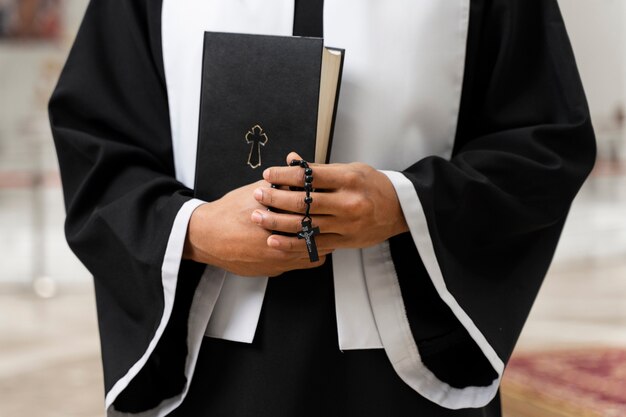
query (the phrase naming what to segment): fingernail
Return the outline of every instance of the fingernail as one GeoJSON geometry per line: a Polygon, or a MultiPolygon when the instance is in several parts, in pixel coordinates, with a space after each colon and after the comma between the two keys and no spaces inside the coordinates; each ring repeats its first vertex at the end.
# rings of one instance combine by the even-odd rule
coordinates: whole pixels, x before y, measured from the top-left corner
{"type": "Polygon", "coordinates": [[[263,191],[259,188],[254,191],[254,196],[256,200],[261,201],[263,197],[263,191]]]}
{"type": "Polygon", "coordinates": [[[259,224],[263,221],[263,215],[258,211],[254,211],[251,217],[253,222],[259,224]]]}
{"type": "Polygon", "coordinates": [[[280,246],[280,244],[278,240],[270,237],[269,239],[268,237],[268,245],[272,247],[276,247],[280,246]]]}
{"type": "Polygon", "coordinates": [[[265,180],[268,180],[270,175],[269,176],[270,172],[270,169],[268,168],[264,170],[262,175],[265,180]]]}

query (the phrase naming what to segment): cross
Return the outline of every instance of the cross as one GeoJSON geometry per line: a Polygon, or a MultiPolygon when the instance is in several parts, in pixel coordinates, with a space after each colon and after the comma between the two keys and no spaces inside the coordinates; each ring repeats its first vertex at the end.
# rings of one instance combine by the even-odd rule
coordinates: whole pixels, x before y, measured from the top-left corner
{"type": "Polygon", "coordinates": [[[303,229],[299,232],[297,234],[298,239],[305,239],[310,261],[315,262],[319,260],[317,248],[314,236],[320,234],[320,230],[319,227],[312,227],[311,220],[303,220],[301,224],[303,229]]]}
{"type": "Polygon", "coordinates": [[[251,130],[246,133],[245,137],[247,144],[251,144],[250,150],[247,163],[250,167],[254,169],[262,165],[261,159],[261,155],[260,146],[265,146],[268,140],[268,136],[264,133],[262,128],[258,124],[249,129],[251,130]],[[256,152],[253,151],[256,147],[256,152]]]}

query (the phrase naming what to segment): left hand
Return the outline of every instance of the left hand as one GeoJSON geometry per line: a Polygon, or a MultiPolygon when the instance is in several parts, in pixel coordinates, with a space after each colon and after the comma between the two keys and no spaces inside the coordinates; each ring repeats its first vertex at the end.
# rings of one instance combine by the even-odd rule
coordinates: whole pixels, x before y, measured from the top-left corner
{"type": "MultiPolygon", "coordinates": [[[[313,200],[310,213],[312,218],[313,226],[319,226],[322,233],[315,238],[319,250],[333,250],[337,248],[361,248],[377,244],[395,235],[409,231],[394,188],[387,176],[368,165],[360,163],[348,164],[309,164],[313,170],[313,200]]],[[[267,230],[295,233],[301,230],[301,222],[305,207],[304,201],[305,193],[283,189],[257,188],[254,193],[255,199],[263,205],[288,212],[284,213],[256,210],[252,213],[252,221],[267,230]]],[[[269,183],[284,186],[302,187],[304,183],[304,170],[300,167],[287,167],[270,167],[264,171],[263,178],[269,183]]],[[[271,235],[267,240],[268,246],[287,251],[306,251],[305,242],[297,237],[278,235],[271,235]]],[[[293,152],[286,157],[288,162],[294,159],[303,159],[297,154],[293,152]]]]}

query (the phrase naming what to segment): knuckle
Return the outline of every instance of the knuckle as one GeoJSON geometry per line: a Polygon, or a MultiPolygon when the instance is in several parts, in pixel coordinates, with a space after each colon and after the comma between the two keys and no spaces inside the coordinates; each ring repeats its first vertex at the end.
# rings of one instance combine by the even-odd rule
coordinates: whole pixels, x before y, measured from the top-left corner
{"type": "Polygon", "coordinates": [[[359,217],[354,220],[352,234],[353,237],[357,231],[360,231],[367,228],[369,224],[363,217],[359,217]]]}
{"type": "Polygon", "coordinates": [[[356,169],[352,169],[345,174],[345,182],[348,187],[353,188],[358,187],[363,183],[363,179],[364,175],[360,170],[356,169]]]}
{"type": "Polygon", "coordinates": [[[306,205],[304,201],[304,197],[302,197],[299,193],[294,196],[295,202],[295,206],[298,211],[303,212],[306,210],[306,205]]]}
{"type": "Polygon", "coordinates": [[[363,197],[360,203],[361,213],[365,213],[369,214],[369,213],[373,212],[375,206],[373,201],[372,199],[367,197],[363,197]]]}
{"type": "Polygon", "coordinates": [[[359,216],[358,215],[362,206],[362,203],[360,198],[355,196],[351,196],[351,197],[345,199],[343,205],[344,203],[344,208],[346,212],[355,216],[359,216]]]}
{"type": "Polygon", "coordinates": [[[359,195],[352,199],[351,203],[352,207],[351,208],[354,214],[360,217],[365,214],[368,214],[373,208],[373,203],[370,199],[363,195],[359,195]]]}
{"type": "Polygon", "coordinates": [[[353,187],[357,185],[358,178],[357,174],[353,171],[350,171],[345,174],[344,183],[349,187],[353,187]]]}

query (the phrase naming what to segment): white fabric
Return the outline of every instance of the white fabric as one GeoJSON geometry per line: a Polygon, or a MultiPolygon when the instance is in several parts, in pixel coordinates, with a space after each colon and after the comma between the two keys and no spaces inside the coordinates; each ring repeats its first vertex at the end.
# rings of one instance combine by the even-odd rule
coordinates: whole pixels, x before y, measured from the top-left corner
{"type": "Polygon", "coordinates": [[[205,31],[250,33],[274,35],[292,35],[293,26],[294,0],[163,0],[162,9],[162,45],[170,114],[176,175],[177,179],[190,188],[194,186],[198,131],[203,39],[205,31]]]}
{"type": "MultiPolygon", "coordinates": [[[[346,48],[343,75],[330,162],[364,162],[378,169],[402,170],[426,156],[437,155],[447,158],[451,153],[459,108],[465,55],[467,17],[464,13],[469,1],[411,0],[324,0],[324,27],[325,45],[346,48]]],[[[365,280],[364,256],[360,250],[344,250],[333,254],[338,333],[341,350],[381,347],[380,337],[372,329],[376,328],[371,308],[371,299],[363,298],[367,291],[365,280]]]]}
{"type": "Polygon", "coordinates": [[[206,329],[205,336],[247,343],[252,343],[257,326],[267,284],[267,278],[251,277],[240,277],[226,272],[227,277],[222,288],[217,304],[206,329]]]}
{"type": "MultiPolygon", "coordinates": [[[[195,176],[195,165],[197,148],[203,41],[204,31],[214,31],[282,35],[292,35],[293,25],[294,0],[164,0],[162,10],[162,44],[171,123],[175,166],[177,179],[187,186],[193,188],[195,176]]],[[[220,296],[207,330],[208,336],[250,343],[253,339],[262,305],[267,279],[242,277],[227,273],[220,296]],[[246,308],[233,308],[229,301],[246,308]]]]}
{"type": "Polygon", "coordinates": [[[337,249],[332,256],[333,266],[335,304],[337,323],[339,348],[343,350],[356,349],[370,349],[383,348],[374,317],[367,288],[364,279],[365,274],[361,250],[345,249],[337,249]]]}

